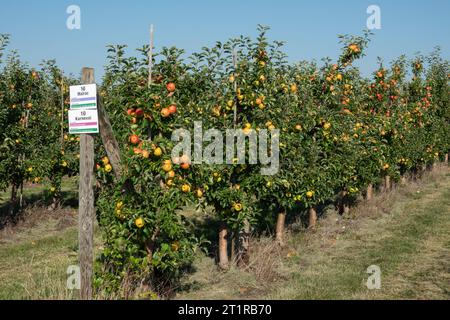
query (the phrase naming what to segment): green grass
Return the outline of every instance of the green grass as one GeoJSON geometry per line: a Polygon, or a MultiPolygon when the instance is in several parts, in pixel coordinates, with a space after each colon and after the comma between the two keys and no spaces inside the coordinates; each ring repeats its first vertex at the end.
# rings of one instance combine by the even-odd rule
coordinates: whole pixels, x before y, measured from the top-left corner
{"type": "MultiPolygon", "coordinates": [[[[49,187],[42,184],[26,186],[23,195],[26,206],[17,225],[8,227],[0,231],[0,299],[70,299],[76,297],[76,292],[71,292],[66,289],[67,269],[69,265],[77,264],[77,249],[78,235],[76,225],[77,177],[62,180],[62,203],[66,205],[64,209],[50,212],[42,204],[42,200],[49,187]]],[[[0,193],[0,206],[7,207],[10,196],[10,190],[0,193]]]]}
{"type": "Polygon", "coordinates": [[[45,236],[32,240],[2,245],[0,251],[0,268],[2,271],[0,275],[0,299],[27,299],[66,298],[70,297],[70,292],[66,292],[65,287],[66,271],[68,266],[77,263],[77,254],[75,250],[77,242],[77,232],[76,228],[70,228],[56,235],[45,236]]]}

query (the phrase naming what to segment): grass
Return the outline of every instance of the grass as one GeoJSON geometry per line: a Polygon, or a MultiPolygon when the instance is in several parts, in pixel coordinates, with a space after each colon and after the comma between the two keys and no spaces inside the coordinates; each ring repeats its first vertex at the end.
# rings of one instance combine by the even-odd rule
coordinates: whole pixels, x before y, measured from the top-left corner
{"type": "Polygon", "coordinates": [[[349,216],[343,218],[330,210],[315,230],[290,234],[288,247],[281,249],[277,248],[267,239],[263,239],[253,244],[254,266],[245,271],[232,268],[230,272],[218,275],[211,260],[200,258],[197,264],[198,271],[187,278],[192,288],[178,293],[177,299],[450,299],[450,293],[450,199],[450,174],[447,167],[425,176],[421,181],[409,183],[399,188],[389,195],[381,194],[372,201],[362,203],[351,211],[349,216]],[[369,290],[366,285],[368,275],[365,270],[372,265],[378,265],[381,269],[381,290],[369,290]],[[270,277],[260,275],[265,268],[270,277]],[[266,254],[257,255],[266,247],[266,254]]]}
{"type": "MultiPolygon", "coordinates": [[[[246,270],[233,267],[226,273],[218,272],[214,259],[202,253],[198,254],[192,273],[186,274],[175,298],[180,299],[416,299],[450,299],[450,173],[448,168],[442,168],[428,174],[419,181],[412,181],[389,194],[380,194],[369,202],[363,201],[351,210],[349,216],[340,216],[330,209],[314,230],[304,230],[298,225],[291,225],[286,247],[280,248],[268,236],[253,240],[251,248],[252,258],[246,270]],[[370,290],[366,288],[367,268],[371,265],[378,265],[381,269],[381,290],[370,290]]],[[[0,299],[76,299],[77,293],[66,289],[67,267],[77,263],[77,221],[75,208],[64,208],[52,212],[38,206],[28,208],[17,225],[5,227],[0,233],[0,299]]],[[[101,245],[97,231],[95,243],[96,250],[101,245]]],[[[33,192],[39,194],[42,190],[33,188],[33,192]]]]}
{"type": "Polygon", "coordinates": [[[72,264],[76,264],[77,254],[73,249],[77,241],[77,234],[76,229],[71,228],[59,234],[30,241],[26,241],[13,244],[3,245],[0,254],[0,268],[2,271],[0,278],[1,287],[0,292],[0,299],[26,299],[65,298],[70,297],[70,293],[65,290],[66,271],[68,266],[72,264]]]}
{"type": "MultiPolygon", "coordinates": [[[[75,293],[66,290],[67,266],[77,264],[77,243],[78,237],[76,225],[77,224],[76,209],[70,206],[52,211],[47,210],[41,201],[47,189],[45,185],[30,185],[24,188],[24,198],[26,207],[15,224],[8,224],[0,230],[0,287],[0,299],[70,299],[76,297],[75,293]]],[[[77,182],[75,178],[62,180],[62,189],[63,203],[67,205],[76,204],[77,200],[77,182]]],[[[9,191],[0,193],[0,207],[8,207],[9,191]]]]}
{"type": "MultiPolygon", "coordinates": [[[[413,185],[395,194],[395,198],[389,200],[390,206],[389,212],[374,220],[369,216],[364,216],[364,207],[358,208],[361,218],[354,221],[357,226],[341,234],[330,247],[300,254],[298,259],[304,259],[308,266],[291,273],[292,284],[287,288],[279,288],[269,295],[270,298],[281,299],[285,298],[296,299],[429,299],[450,299],[450,287],[448,266],[450,262],[450,183],[450,174],[446,173],[441,180],[435,181],[429,176],[430,181],[423,186],[413,185]],[[368,290],[364,283],[367,278],[366,269],[371,265],[379,265],[382,273],[382,286],[380,290],[368,290]],[[428,271],[431,277],[423,277],[428,271]]],[[[297,244],[304,244],[300,238],[297,244]]],[[[318,245],[313,236],[312,242],[318,245]]]]}

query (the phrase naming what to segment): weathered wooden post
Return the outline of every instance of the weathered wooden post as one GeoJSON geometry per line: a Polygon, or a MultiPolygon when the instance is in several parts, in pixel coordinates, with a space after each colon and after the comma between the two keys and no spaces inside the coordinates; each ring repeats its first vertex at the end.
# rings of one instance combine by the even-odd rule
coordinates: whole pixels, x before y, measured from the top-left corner
{"type": "Polygon", "coordinates": [[[373,184],[370,183],[367,187],[366,196],[366,200],[372,200],[373,196],[373,184]]]}
{"type": "Polygon", "coordinates": [[[384,192],[388,193],[391,189],[391,180],[389,175],[386,175],[384,178],[384,192]]]}
{"type": "Polygon", "coordinates": [[[79,189],[79,248],[80,278],[80,298],[84,300],[92,299],[93,291],[92,284],[94,255],[93,252],[93,236],[95,216],[93,183],[94,177],[94,133],[100,133],[102,141],[113,169],[117,181],[121,178],[123,171],[121,163],[120,150],[116,140],[106,111],[102,103],[101,95],[97,91],[97,86],[93,85],[95,82],[94,69],[90,68],[83,68],[82,73],[82,86],[71,86],[71,109],[69,112],[69,134],[80,134],[80,156],[79,189]]]}
{"type": "Polygon", "coordinates": [[[309,214],[309,228],[314,228],[316,226],[317,220],[317,212],[315,207],[313,207],[308,210],[309,214]]]}
{"type": "Polygon", "coordinates": [[[123,172],[123,168],[121,162],[120,149],[117,141],[114,135],[112,127],[110,122],[109,117],[105,109],[101,95],[98,95],[98,111],[100,135],[109,160],[113,168],[114,176],[115,174],[116,179],[121,179],[123,172]]]}
{"type": "MultiPolygon", "coordinates": [[[[94,163],[94,138],[92,134],[85,133],[80,135],[80,169],[79,178],[79,251],[80,273],[81,279],[80,286],[80,298],[84,300],[91,299],[93,291],[92,287],[93,267],[93,236],[94,218],[95,214],[94,207],[93,177],[94,163]]],[[[82,73],[82,84],[90,84],[94,83],[94,69],[88,68],[83,68],[82,73]]]]}
{"type": "Polygon", "coordinates": [[[223,222],[220,226],[219,231],[219,237],[218,241],[219,245],[219,268],[222,270],[227,270],[229,266],[228,252],[227,247],[228,249],[228,243],[227,245],[228,239],[227,240],[228,234],[228,229],[226,223],[223,222]]]}
{"type": "Polygon", "coordinates": [[[286,211],[283,209],[278,213],[276,225],[276,232],[275,237],[277,244],[281,245],[279,246],[284,246],[285,225],[286,215],[286,211]]]}

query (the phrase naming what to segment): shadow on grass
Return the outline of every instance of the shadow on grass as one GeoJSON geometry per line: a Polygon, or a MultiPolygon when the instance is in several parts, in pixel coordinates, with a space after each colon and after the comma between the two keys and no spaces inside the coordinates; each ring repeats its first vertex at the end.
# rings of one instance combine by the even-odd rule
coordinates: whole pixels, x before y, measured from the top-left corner
{"type": "MultiPolygon", "coordinates": [[[[18,202],[14,204],[9,201],[0,205],[0,230],[2,230],[6,225],[11,224],[15,224],[22,219],[27,208],[38,207],[48,207],[51,211],[50,207],[52,203],[52,200],[49,191],[42,191],[26,195],[24,195],[22,202],[22,206],[20,206],[18,202]]],[[[62,207],[78,208],[78,195],[76,191],[72,191],[62,191],[59,206],[62,207]]]]}

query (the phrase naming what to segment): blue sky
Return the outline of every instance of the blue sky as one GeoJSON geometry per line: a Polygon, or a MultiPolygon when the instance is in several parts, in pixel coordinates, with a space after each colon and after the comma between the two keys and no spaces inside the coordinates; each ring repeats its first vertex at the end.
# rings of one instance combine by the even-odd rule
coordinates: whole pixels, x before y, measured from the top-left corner
{"type": "Polygon", "coordinates": [[[367,55],[359,66],[366,75],[376,67],[376,59],[379,55],[387,62],[404,53],[410,56],[417,52],[427,54],[437,45],[441,45],[444,58],[449,59],[450,37],[450,0],[356,0],[334,1],[317,0],[311,1],[289,0],[229,0],[225,1],[203,0],[140,1],[64,0],[11,0],[3,1],[0,13],[0,33],[8,33],[12,35],[11,47],[18,50],[24,60],[36,66],[41,60],[55,58],[60,66],[68,73],[78,74],[83,65],[96,68],[97,80],[103,73],[103,67],[106,62],[106,44],[127,44],[132,50],[149,41],[149,24],[155,24],[155,44],[157,48],[174,45],[191,52],[241,34],[255,36],[257,24],[269,25],[272,29],[269,34],[271,39],[288,41],[285,49],[291,61],[318,59],[328,56],[335,59],[339,51],[337,34],[360,34],[366,25],[367,7],[372,4],[380,6],[382,29],[376,30],[367,55]],[[81,30],[70,30],[66,29],[67,7],[74,4],[81,8],[81,30]]]}

